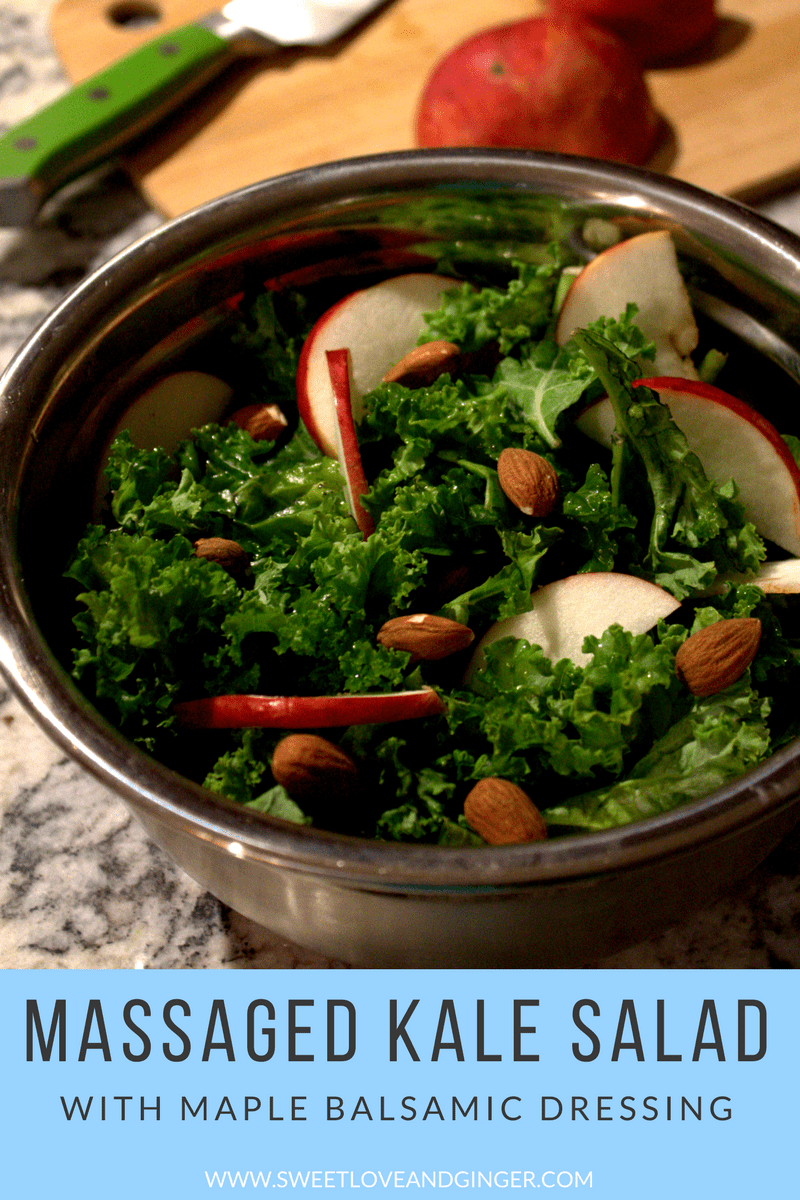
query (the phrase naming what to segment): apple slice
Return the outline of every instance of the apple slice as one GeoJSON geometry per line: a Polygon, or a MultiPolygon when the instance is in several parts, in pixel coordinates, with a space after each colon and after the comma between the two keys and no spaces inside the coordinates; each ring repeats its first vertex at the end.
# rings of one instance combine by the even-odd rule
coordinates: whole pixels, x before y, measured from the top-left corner
{"type": "Polygon", "coordinates": [[[437,692],[428,687],[416,690],[390,693],[343,694],[328,696],[290,696],[226,695],[179,702],[174,710],[178,724],[184,728],[203,729],[263,728],[296,729],[345,727],[351,725],[379,724],[438,715],[446,708],[437,692]]]}
{"type": "Polygon", "coordinates": [[[688,293],[678,267],[676,251],[671,235],[666,231],[660,230],[640,234],[606,249],[589,262],[576,277],[568,291],[560,310],[555,335],[558,345],[564,345],[575,331],[602,317],[619,318],[629,303],[636,303],[638,310],[636,321],[648,339],[654,342],[656,350],[654,369],[657,374],[697,379],[697,373],[689,355],[696,348],[699,336],[688,293]]]}
{"type": "Polygon", "coordinates": [[[336,451],[345,484],[345,491],[352,514],[364,537],[368,537],[375,529],[373,518],[362,506],[361,497],[369,490],[363,467],[352,411],[351,394],[350,355],[347,349],[326,350],[326,357],[335,406],[336,422],[335,429],[336,451]]]}
{"type": "MultiPolygon", "coordinates": [[[[652,387],[666,405],[710,479],[720,484],[731,478],[736,482],[745,512],[760,534],[796,556],[800,556],[800,472],[786,444],[772,424],[747,404],[710,384],[673,377],[658,377],[636,381],[638,386],[652,387]]],[[[594,440],[609,448],[614,427],[613,407],[607,397],[583,410],[577,420],[578,427],[594,440]]]]}
{"type": "Polygon", "coordinates": [[[460,282],[455,279],[427,274],[415,273],[391,278],[371,287],[349,294],[325,312],[310,331],[300,353],[296,381],[298,410],[311,435],[325,454],[336,457],[335,408],[325,351],[343,346],[349,347],[352,361],[352,407],[354,419],[358,422],[363,412],[363,396],[380,382],[386,372],[415,345],[424,325],[423,315],[439,307],[443,293],[460,282]]]}
{"type": "Polygon", "coordinates": [[[115,427],[111,440],[120,432],[127,429],[134,444],[141,449],[162,448],[170,454],[175,450],[179,442],[189,436],[190,430],[221,419],[230,402],[233,393],[230,385],[215,376],[200,371],[183,371],[168,375],[153,385],[131,404],[115,427]]]}
{"type": "Polygon", "coordinates": [[[800,558],[779,561],[762,563],[755,575],[751,577],[741,577],[741,582],[749,582],[755,584],[766,594],[795,594],[800,593],[800,558]]]}
{"type": "Polygon", "coordinates": [[[709,590],[708,595],[720,594],[728,583],[741,584],[751,583],[757,586],[766,594],[800,594],[800,558],[766,562],[762,563],[756,573],[752,575],[730,572],[720,575],[709,590]]]}
{"type": "Polygon", "coordinates": [[[637,577],[615,572],[588,572],[567,577],[543,586],[532,593],[532,607],[529,611],[497,621],[481,639],[465,671],[464,682],[468,683],[483,661],[485,647],[500,638],[512,636],[540,646],[547,657],[554,661],[566,658],[578,665],[586,665],[592,657],[581,649],[587,635],[599,636],[612,625],[617,624],[633,634],[646,633],[662,618],[666,618],[680,607],[680,602],[660,586],[637,577]]]}

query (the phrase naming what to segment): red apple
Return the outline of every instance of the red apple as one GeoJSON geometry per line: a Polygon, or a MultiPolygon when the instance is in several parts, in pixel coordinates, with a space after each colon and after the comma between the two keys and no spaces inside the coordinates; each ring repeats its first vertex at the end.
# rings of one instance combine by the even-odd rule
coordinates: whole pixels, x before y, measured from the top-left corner
{"type": "Polygon", "coordinates": [[[614,623],[634,634],[645,633],[680,607],[680,602],[660,586],[637,577],[615,572],[587,572],[564,578],[543,586],[531,594],[531,610],[499,621],[492,625],[478,644],[465,672],[464,681],[468,682],[484,660],[483,650],[489,644],[503,637],[512,636],[540,646],[552,662],[565,658],[578,665],[586,665],[592,657],[581,649],[587,635],[599,636],[614,623]]]}
{"type": "Polygon", "coordinates": [[[547,10],[550,15],[582,19],[612,31],[625,41],[646,68],[686,54],[711,37],[718,24],[715,0],[547,0],[547,10]]]}
{"type": "Polygon", "coordinates": [[[336,417],[336,449],[345,484],[345,491],[352,514],[365,539],[375,530],[372,516],[362,507],[361,498],[369,489],[364,471],[352,412],[351,393],[350,356],[348,349],[327,350],[326,356],[335,405],[336,417]]]}
{"type": "MultiPolygon", "coordinates": [[[[651,387],[669,408],[677,426],[681,429],[709,478],[720,484],[731,478],[736,482],[745,512],[760,534],[796,556],[800,556],[800,472],[786,444],[769,421],[747,404],[710,384],[680,378],[658,377],[636,381],[638,385],[651,387]]],[[[595,440],[609,448],[614,427],[613,409],[609,400],[604,398],[583,411],[577,419],[578,428],[595,440]]]]}
{"type": "Polygon", "coordinates": [[[286,729],[329,728],[368,724],[379,724],[438,715],[444,711],[444,703],[432,688],[393,693],[344,694],[329,696],[285,696],[227,695],[180,702],[175,705],[175,714],[178,724],[185,728],[231,729],[248,727],[286,729]]]}
{"type": "Polygon", "coordinates": [[[419,146],[493,146],[554,151],[643,165],[653,155],[663,124],[654,105],[638,61],[623,41],[611,32],[572,18],[539,16],[485,29],[455,47],[436,65],[423,90],[417,114],[416,133],[419,146]]]}
{"type": "Polygon", "coordinates": [[[698,331],[687,290],[679,270],[674,242],[667,231],[657,230],[634,236],[604,250],[588,263],[572,282],[560,310],[555,333],[557,343],[563,345],[575,331],[602,317],[618,318],[630,302],[637,305],[636,323],[655,346],[654,370],[661,375],[678,375],[696,379],[697,373],[690,357],[698,342],[698,331]]]}
{"type": "Polygon", "coordinates": [[[393,277],[371,287],[349,294],[326,311],[315,324],[308,335],[299,356],[296,384],[299,413],[312,436],[325,454],[336,457],[336,410],[326,356],[326,351],[347,346],[351,356],[351,405],[354,419],[357,423],[363,412],[363,396],[380,382],[387,371],[414,346],[423,328],[423,315],[438,308],[444,291],[458,284],[456,279],[427,274],[408,274],[393,277]]]}

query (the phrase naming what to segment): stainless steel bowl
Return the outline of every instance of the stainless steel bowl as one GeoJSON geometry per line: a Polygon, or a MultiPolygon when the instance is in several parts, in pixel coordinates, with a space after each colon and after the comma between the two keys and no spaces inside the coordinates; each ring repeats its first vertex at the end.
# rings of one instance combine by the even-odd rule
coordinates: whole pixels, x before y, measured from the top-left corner
{"type": "Polygon", "coordinates": [[[52,738],[127,801],[152,838],[186,871],[223,902],[281,935],[357,965],[382,967],[567,966],[580,964],[651,936],[707,902],[762,860],[799,818],[800,745],[791,745],[737,782],[677,811],[614,831],[543,844],[474,850],[374,843],[284,824],[227,803],[165,769],[116,733],[78,692],[53,652],[65,635],[60,573],[92,507],[97,466],[106,439],[128,398],[161,372],[202,358],[204,342],[230,311],[228,302],[256,281],[340,278],[343,292],[378,274],[430,267],[443,259],[489,266],[514,256],[553,219],[552,197],[565,205],[559,222],[580,249],[585,219],[600,215],[629,232],[668,227],[691,268],[695,303],[723,341],[732,341],[743,370],[779,409],[795,401],[800,372],[800,240],[737,204],[643,171],[541,153],[456,150],[398,153],[328,164],[258,184],[211,202],[149,234],[83,281],[34,333],[0,380],[0,664],[11,686],[52,738]]]}

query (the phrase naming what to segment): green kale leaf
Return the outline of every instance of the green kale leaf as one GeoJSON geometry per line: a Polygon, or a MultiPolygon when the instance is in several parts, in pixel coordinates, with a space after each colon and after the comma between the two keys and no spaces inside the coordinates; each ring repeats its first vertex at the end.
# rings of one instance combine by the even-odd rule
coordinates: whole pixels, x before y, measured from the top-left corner
{"type": "Polygon", "coordinates": [[[759,762],[771,751],[767,720],[770,704],[753,690],[747,674],[730,688],[714,696],[695,700],[689,713],[675,723],[629,773],[627,778],[612,785],[577,797],[564,804],[546,809],[543,814],[549,826],[589,830],[603,830],[662,813],[708,794],[740,776],[759,762]]]}
{"type": "MultiPolygon", "coordinates": [[[[501,393],[513,399],[526,419],[549,447],[556,448],[562,444],[557,429],[559,418],[583,397],[589,397],[598,391],[596,372],[572,340],[562,348],[549,338],[520,346],[518,357],[507,357],[500,361],[493,382],[501,393]]],[[[630,304],[620,319],[601,318],[589,326],[628,358],[638,363],[651,360],[655,351],[635,323],[636,307],[630,304]]]]}
{"type": "Polygon", "coordinates": [[[585,551],[588,557],[581,567],[580,572],[613,571],[619,556],[626,561],[636,556],[637,548],[631,533],[636,527],[637,520],[624,504],[614,502],[608,479],[598,464],[590,464],[582,487],[564,495],[562,506],[563,516],[574,523],[569,532],[585,551]]]}
{"type": "Polygon", "coordinates": [[[656,393],[649,388],[632,386],[638,369],[605,338],[593,331],[579,331],[573,338],[603,383],[614,408],[619,447],[641,459],[652,498],[653,514],[644,566],[654,580],[680,599],[708,590],[719,572],[729,570],[754,572],[765,555],[765,547],[737,501],[735,485],[729,481],[719,486],[708,480],[699,461],[656,393]]]}
{"type": "Polygon", "coordinates": [[[544,329],[550,321],[560,265],[555,260],[541,265],[518,263],[519,277],[510,281],[507,288],[487,287],[477,289],[467,283],[446,292],[439,309],[425,316],[426,328],[418,343],[442,339],[454,342],[465,353],[475,351],[489,342],[498,342],[501,353],[506,354],[518,343],[528,340],[535,331],[544,329]]]}
{"type": "Polygon", "coordinates": [[[448,698],[448,718],[455,743],[473,756],[472,776],[497,775],[520,783],[533,782],[547,775],[589,777],[599,772],[621,775],[628,753],[642,734],[648,734],[656,723],[662,726],[676,688],[673,651],[668,645],[656,644],[648,634],[635,636],[614,625],[599,638],[587,637],[583,648],[593,656],[584,668],[565,659],[553,664],[539,647],[517,638],[503,638],[485,647],[485,664],[472,676],[470,692],[456,691],[448,698]]]}

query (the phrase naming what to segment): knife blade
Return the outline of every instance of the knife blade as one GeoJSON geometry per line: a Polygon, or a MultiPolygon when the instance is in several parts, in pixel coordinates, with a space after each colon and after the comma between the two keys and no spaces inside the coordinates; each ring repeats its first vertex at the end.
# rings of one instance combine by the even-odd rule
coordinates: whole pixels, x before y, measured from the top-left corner
{"type": "Polygon", "coordinates": [[[0,227],[29,225],[47,198],[66,183],[118,154],[129,142],[140,137],[220,73],[235,57],[254,54],[268,56],[289,47],[318,47],[334,40],[387,0],[231,0],[223,8],[148,41],[107,68],[76,85],[58,99],[0,136],[0,227]]]}

